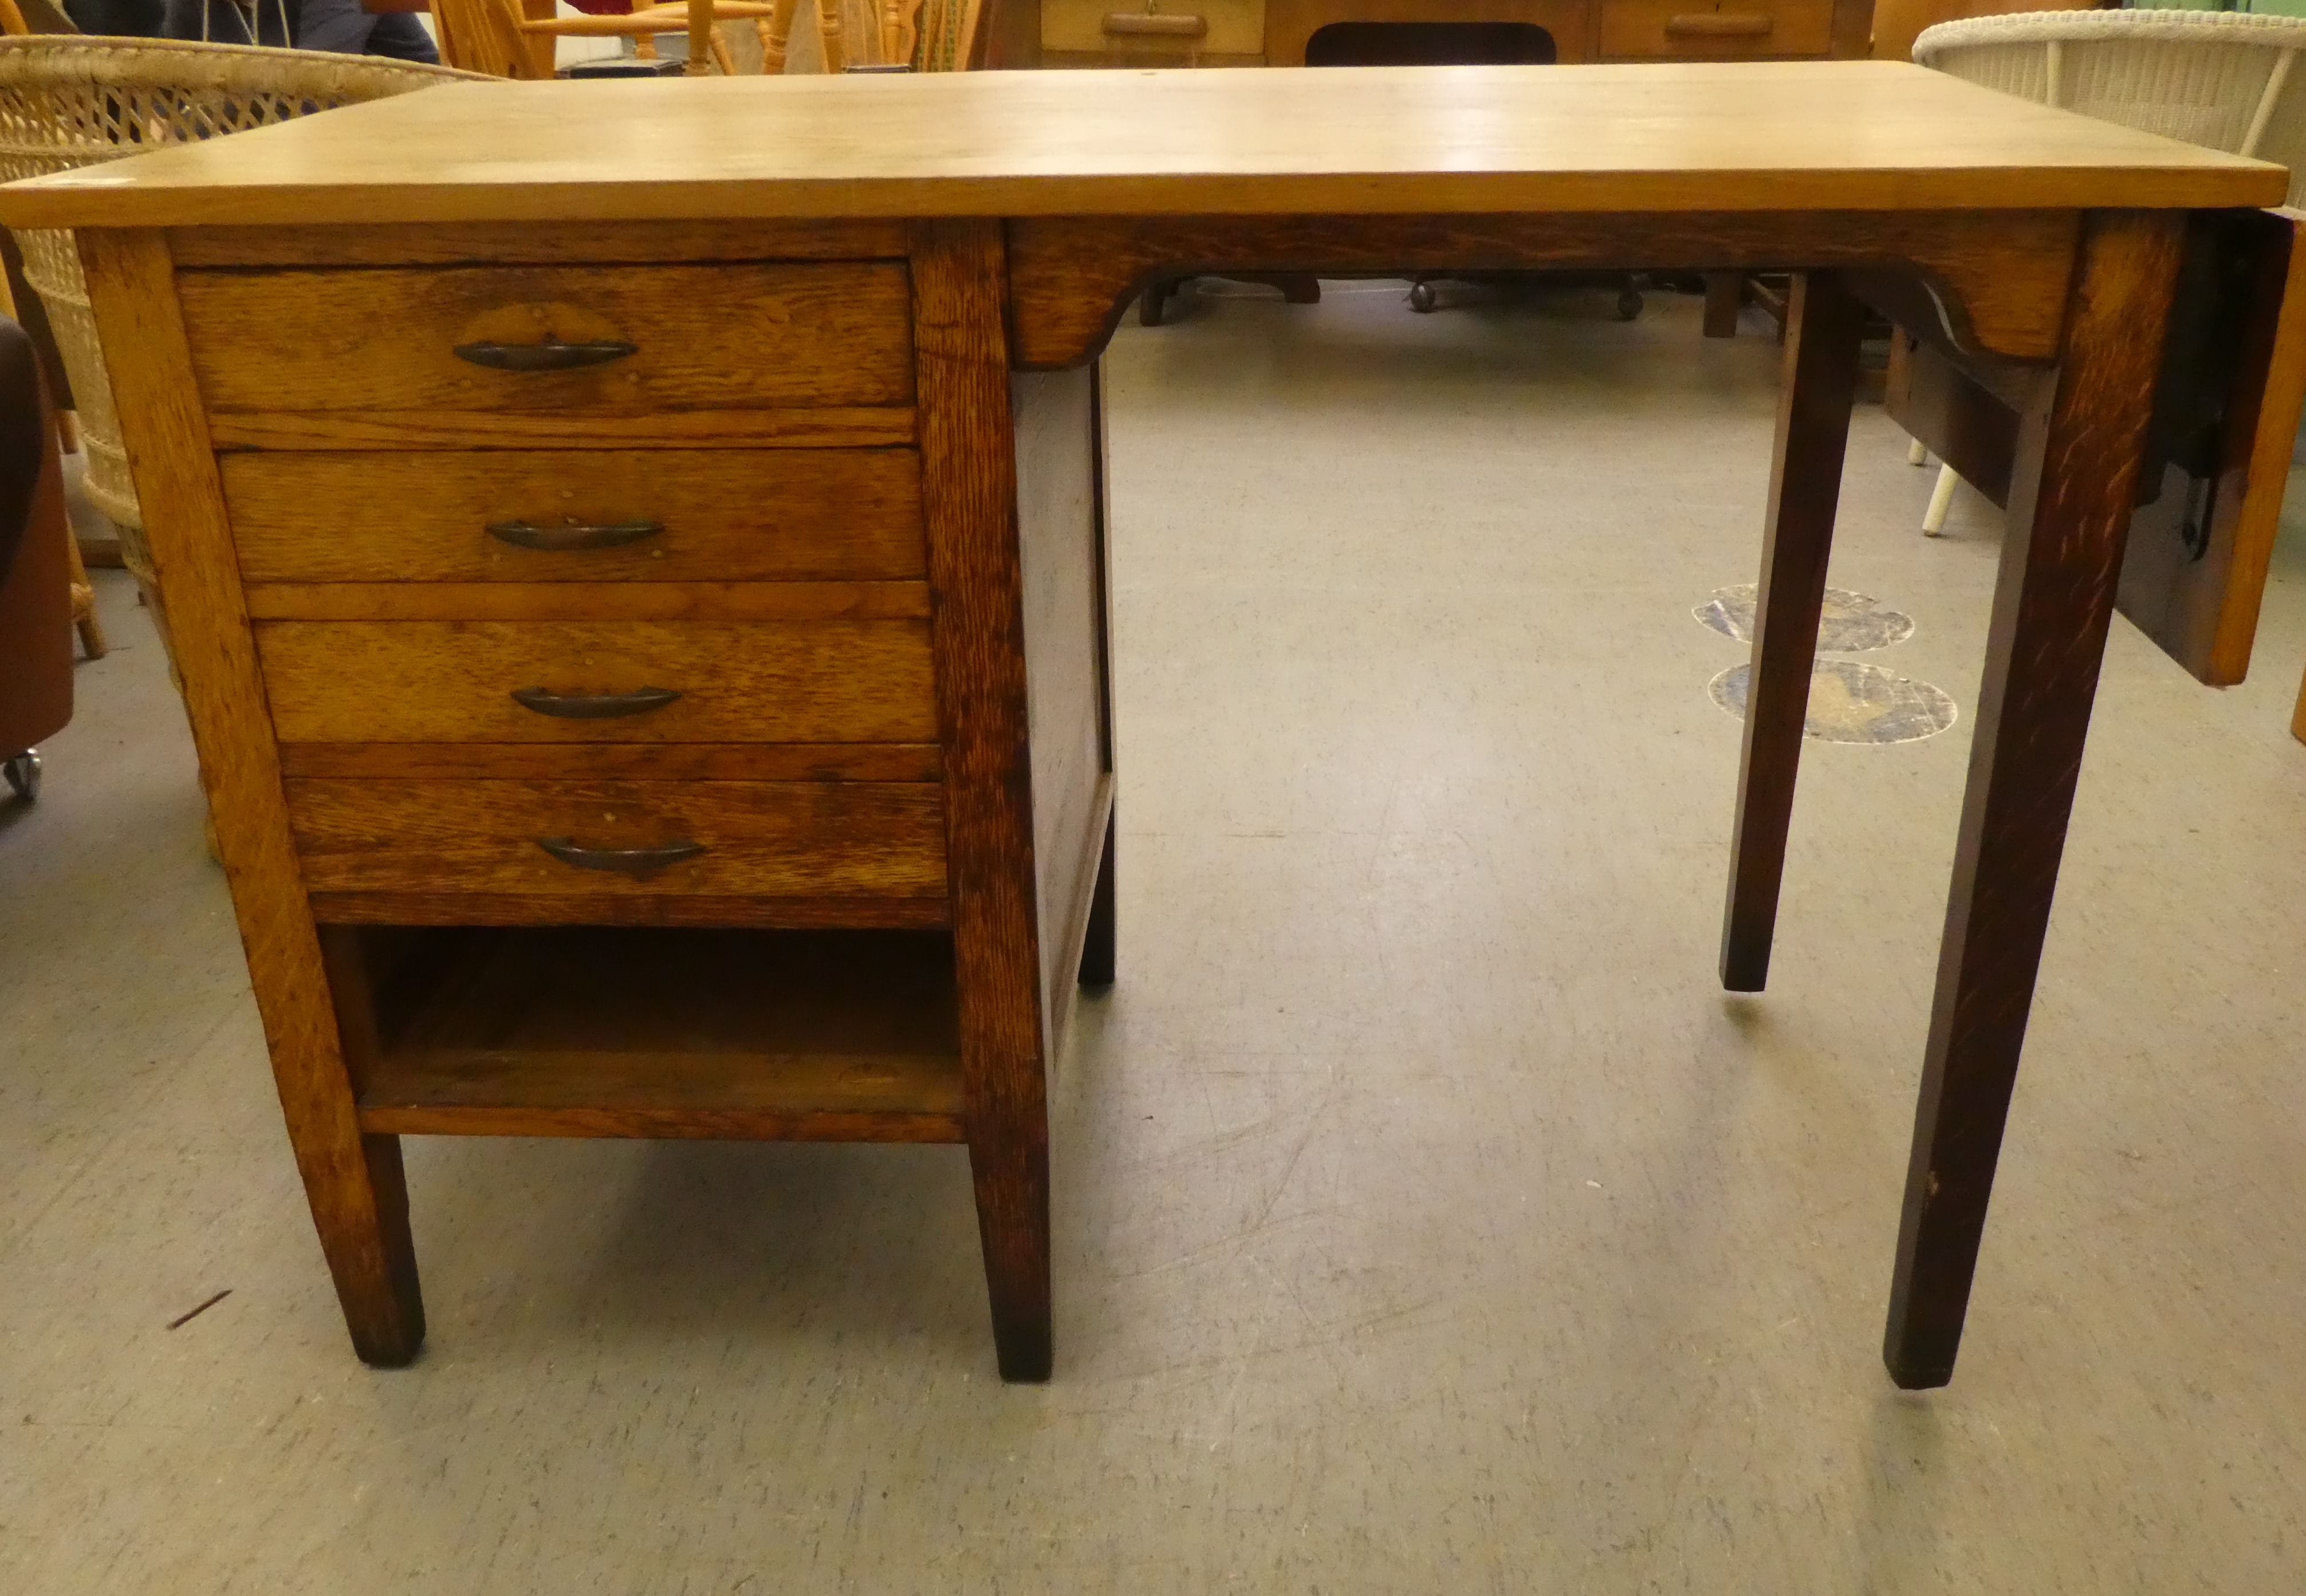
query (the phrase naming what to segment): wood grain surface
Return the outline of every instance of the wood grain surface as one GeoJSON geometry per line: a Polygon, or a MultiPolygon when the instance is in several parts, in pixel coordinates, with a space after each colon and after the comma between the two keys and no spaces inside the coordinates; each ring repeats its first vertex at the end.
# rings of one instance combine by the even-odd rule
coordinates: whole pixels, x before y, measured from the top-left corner
{"type": "Polygon", "coordinates": [[[1004,326],[1006,271],[1000,227],[981,220],[918,223],[912,239],[925,516],[937,607],[933,640],[947,780],[948,866],[958,980],[965,1112],[1000,1372],[1006,1380],[1047,1379],[1053,1361],[1046,1097],[1024,618],[1019,562],[1016,449],[1004,326]]]}
{"type": "Polygon", "coordinates": [[[231,552],[229,521],[198,405],[187,337],[169,286],[173,265],[158,235],[96,232],[79,240],[121,423],[136,443],[132,465],[150,548],[168,596],[171,643],[200,758],[218,855],[226,874],[285,1120],[316,1225],[356,1352],[371,1364],[402,1365],[414,1359],[425,1334],[397,1141],[364,1132],[358,1122],[318,939],[305,903],[258,661],[231,552]]]}
{"type": "Polygon", "coordinates": [[[920,522],[918,456],[909,449],[606,449],[589,450],[266,453],[227,456],[219,463],[243,576],[249,582],[735,582],[916,577],[927,570],[920,522]],[[579,551],[521,547],[488,533],[490,525],[520,522],[549,528],[572,523],[654,522],[662,530],[636,542],[579,551]]]}
{"type": "Polygon", "coordinates": [[[942,897],[945,891],[943,793],[930,784],[465,780],[389,781],[294,778],[285,784],[303,882],[312,892],[391,892],[604,897],[680,895],[942,897]],[[677,841],[700,843],[705,851],[642,878],[571,866],[538,846],[542,838],[568,838],[588,849],[644,849],[677,841]]]}
{"type": "Polygon", "coordinates": [[[313,892],[309,899],[313,917],[321,926],[410,927],[595,926],[648,927],[816,929],[853,928],[925,930],[948,928],[952,920],[944,898],[824,897],[705,894],[662,895],[573,892],[552,895],[515,892],[380,891],[313,892]]]}
{"type": "Polygon", "coordinates": [[[917,620],[770,622],[272,621],[257,623],[257,638],[275,724],[284,742],[925,742],[935,737],[929,624],[917,620]],[[670,688],[682,696],[661,709],[611,720],[571,720],[534,713],[512,700],[512,692],[533,686],[568,695],[670,688]]]}
{"type": "Polygon", "coordinates": [[[12,226],[356,224],[871,217],[1836,209],[1953,210],[2278,205],[2287,187],[2282,169],[2065,113],[1902,63],[1850,61],[1582,66],[1333,69],[1316,72],[974,73],[641,81],[457,85],[303,118],[257,138],[212,141],[10,186],[0,197],[0,222],[12,226]]]}
{"type": "Polygon", "coordinates": [[[172,232],[170,245],[178,269],[210,267],[274,267],[556,264],[603,265],[799,260],[901,259],[905,235],[900,222],[793,218],[782,220],[630,224],[553,227],[480,222],[450,226],[353,225],[322,226],[188,227],[172,232]]]}
{"type": "Polygon", "coordinates": [[[912,397],[905,272],[896,264],[649,266],[610,272],[574,266],[183,272],[177,281],[204,403],[215,413],[460,411],[615,414],[805,405],[903,405],[912,397]],[[507,371],[474,364],[453,353],[474,343],[534,344],[628,341],[635,354],[576,371],[507,371]]]}
{"type": "Polygon", "coordinates": [[[2056,352],[2079,219],[2071,211],[2017,210],[1989,215],[1915,215],[1886,211],[1479,216],[1430,213],[1379,218],[1362,215],[1097,217],[1018,219],[1009,227],[1015,362],[1025,368],[1063,368],[1083,363],[1102,348],[1125,305],[1153,279],[1230,269],[1320,272],[1614,268],[1786,269],[1875,265],[1917,271],[1938,292],[1952,343],[2015,360],[2046,360],[2056,352]]]}
{"type": "Polygon", "coordinates": [[[927,619],[930,613],[929,591],[925,582],[852,582],[639,584],[409,582],[406,583],[250,583],[245,590],[250,615],[255,619],[437,620],[789,621],[927,619]]]}
{"type": "Polygon", "coordinates": [[[460,947],[444,978],[414,993],[405,1011],[382,1014],[378,1067],[363,1087],[360,1116],[372,1128],[447,1133],[756,1137],[952,1141],[961,1139],[961,1088],[950,940],[912,934],[782,934],[557,928],[512,932],[418,934],[457,938],[460,947]]]}
{"type": "Polygon", "coordinates": [[[2160,353],[2162,318],[2175,280],[2184,218],[2119,211],[2095,218],[2086,237],[2065,351],[2052,396],[2024,418],[1988,639],[1901,1222],[1883,1356],[1894,1381],[1909,1389],[1946,1384],[1953,1369],[2030,1006],[2105,640],[2160,353]]]}
{"type": "Polygon", "coordinates": [[[614,448],[646,448],[690,450],[707,448],[864,448],[913,444],[916,420],[909,406],[814,406],[741,410],[670,411],[646,414],[601,413],[559,414],[485,409],[414,411],[256,412],[210,414],[209,437],[218,449],[319,450],[614,448]]]}
{"type": "Polygon", "coordinates": [[[943,769],[935,744],[679,744],[498,745],[474,743],[389,743],[381,744],[288,744],[278,750],[285,775],[402,780],[441,779],[836,781],[936,781],[943,769]]]}

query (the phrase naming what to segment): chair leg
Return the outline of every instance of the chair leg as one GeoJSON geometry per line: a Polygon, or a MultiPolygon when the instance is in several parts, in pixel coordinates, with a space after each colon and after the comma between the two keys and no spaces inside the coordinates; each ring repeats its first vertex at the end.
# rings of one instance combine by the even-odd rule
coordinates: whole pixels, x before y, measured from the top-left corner
{"type": "Polygon", "coordinates": [[[1918,438],[1910,441],[1908,455],[1908,461],[1910,465],[1920,467],[1927,464],[1928,457],[1926,448],[1918,438]]]}
{"type": "Polygon", "coordinates": [[[846,70],[847,59],[842,27],[841,0],[817,0],[820,39],[825,69],[828,73],[838,73],[846,70]]]}
{"type": "Polygon", "coordinates": [[[1745,276],[1744,272],[1717,271],[1704,274],[1704,303],[1701,336],[1710,338],[1730,338],[1735,336],[1744,299],[1745,276]]]}
{"type": "Polygon", "coordinates": [[[2302,680],[2301,689],[2292,724],[2292,730],[2294,737],[2302,742],[2306,742],[2306,680],[2302,680]]]}
{"type": "Polygon", "coordinates": [[[1923,519],[1922,529],[1925,535],[1933,538],[1941,536],[1959,476],[1951,465],[1942,465],[1923,519]]]}
{"type": "Polygon", "coordinates": [[[76,539],[68,532],[65,537],[73,619],[85,656],[91,660],[102,659],[109,650],[95,608],[93,591],[76,539]]]}
{"type": "Polygon", "coordinates": [[[785,73],[791,30],[799,0],[775,0],[775,8],[770,19],[756,23],[759,30],[763,55],[763,71],[765,75],[781,75],[785,73]]]}
{"type": "Polygon", "coordinates": [[[710,31],[710,49],[714,64],[723,76],[735,76],[736,73],[733,57],[717,23],[710,31]]]}

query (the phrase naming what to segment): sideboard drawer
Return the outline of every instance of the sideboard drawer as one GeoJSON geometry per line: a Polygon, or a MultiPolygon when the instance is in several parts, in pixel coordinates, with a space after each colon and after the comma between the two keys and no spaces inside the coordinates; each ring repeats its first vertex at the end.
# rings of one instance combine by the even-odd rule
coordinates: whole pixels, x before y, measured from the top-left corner
{"type": "Polygon", "coordinates": [[[1717,59],[1825,56],[1831,52],[1834,0],[1601,0],[1600,53],[1603,59],[1634,60],[1717,59]]]}
{"type": "Polygon", "coordinates": [[[636,781],[291,780],[286,783],[291,824],[307,892],[547,895],[735,895],[934,898],[945,894],[943,789],[935,784],[636,781]]]}
{"type": "Polygon", "coordinates": [[[833,619],[764,622],[549,621],[260,621],[255,635],[276,731],[283,743],[925,743],[937,740],[927,621],[920,619],[833,619]]]}
{"type": "Polygon", "coordinates": [[[239,453],[222,456],[221,471],[242,574],[251,582],[721,582],[918,578],[926,571],[917,454],[893,449],[833,449],[239,453]]]}
{"type": "Polygon", "coordinates": [[[1157,57],[1178,60],[1204,55],[1255,56],[1263,52],[1264,0],[1041,0],[1041,43],[1044,52],[1112,55],[1137,64],[1157,57]]]}
{"type": "Polygon", "coordinates": [[[910,405],[914,392],[908,279],[901,264],[509,267],[182,273],[177,280],[202,397],[211,412],[503,412],[641,415],[664,411],[910,405]]]}

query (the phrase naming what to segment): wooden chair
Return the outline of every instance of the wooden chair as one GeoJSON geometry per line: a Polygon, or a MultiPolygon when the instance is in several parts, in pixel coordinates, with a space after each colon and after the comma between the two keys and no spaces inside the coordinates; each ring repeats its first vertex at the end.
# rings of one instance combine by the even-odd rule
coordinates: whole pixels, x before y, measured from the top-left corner
{"type": "MultiPolygon", "coordinates": [[[[654,38],[689,31],[691,17],[687,4],[653,4],[620,15],[552,15],[550,0],[524,4],[521,0],[433,0],[432,9],[443,64],[466,71],[517,81],[545,81],[555,76],[554,43],[562,37],[631,37],[641,59],[655,58],[654,38]]],[[[714,22],[752,19],[761,31],[765,71],[780,70],[766,65],[770,30],[781,12],[787,30],[796,0],[713,0],[711,13],[714,22]]],[[[734,63],[716,25],[709,40],[713,62],[723,74],[734,75],[734,63]]]]}

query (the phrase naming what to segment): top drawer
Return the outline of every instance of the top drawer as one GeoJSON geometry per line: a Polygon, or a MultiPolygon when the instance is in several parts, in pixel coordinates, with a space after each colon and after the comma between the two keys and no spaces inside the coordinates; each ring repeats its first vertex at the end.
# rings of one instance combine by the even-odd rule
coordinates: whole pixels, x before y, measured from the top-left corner
{"type": "Polygon", "coordinates": [[[1701,60],[1826,56],[1832,49],[1834,0],[1601,0],[1599,49],[1602,59],[1643,61],[1701,60]]]}
{"type": "Polygon", "coordinates": [[[1132,60],[1159,55],[1183,59],[1204,55],[1257,56],[1264,48],[1264,0],[1041,0],[1040,42],[1045,52],[1110,54],[1132,60]]]}
{"type": "Polygon", "coordinates": [[[623,415],[673,411],[910,405],[914,388],[907,272],[899,263],[822,265],[387,269],[267,272],[184,272],[178,284],[201,394],[211,412],[541,412],[623,415]]]}

